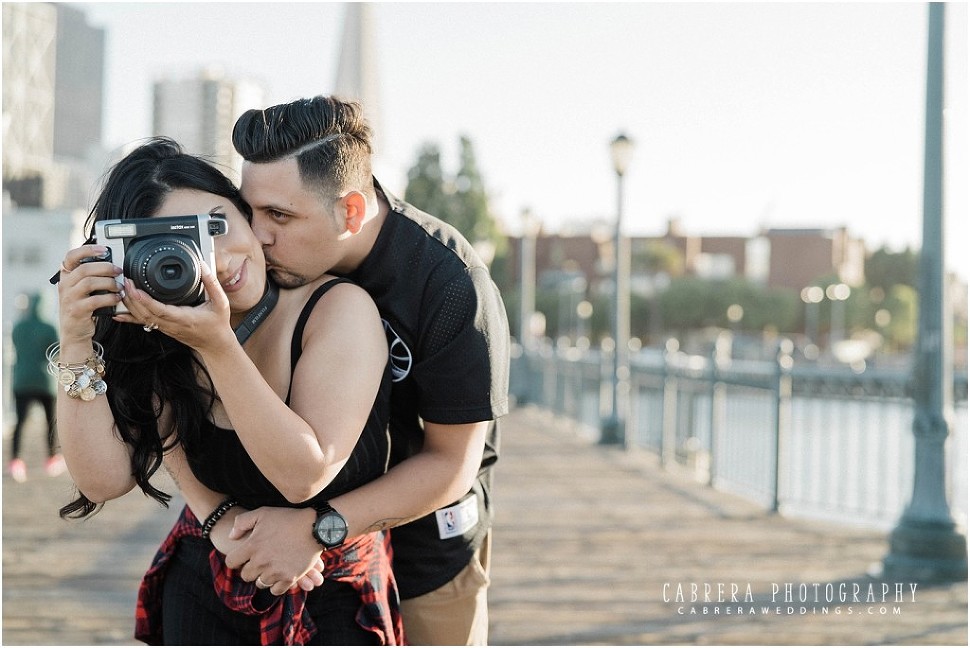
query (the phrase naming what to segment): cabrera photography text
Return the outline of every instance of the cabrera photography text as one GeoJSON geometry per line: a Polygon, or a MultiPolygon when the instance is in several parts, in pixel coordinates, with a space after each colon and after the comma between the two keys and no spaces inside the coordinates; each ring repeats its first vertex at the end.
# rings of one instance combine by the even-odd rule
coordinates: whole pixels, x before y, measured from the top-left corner
{"type": "Polygon", "coordinates": [[[661,592],[662,601],[674,607],[678,615],[835,615],[841,616],[864,615],[884,615],[897,616],[902,614],[904,603],[916,603],[917,583],[851,583],[770,583],[760,589],[765,593],[756,596],[751,583],[664,583],[661,592]]]}

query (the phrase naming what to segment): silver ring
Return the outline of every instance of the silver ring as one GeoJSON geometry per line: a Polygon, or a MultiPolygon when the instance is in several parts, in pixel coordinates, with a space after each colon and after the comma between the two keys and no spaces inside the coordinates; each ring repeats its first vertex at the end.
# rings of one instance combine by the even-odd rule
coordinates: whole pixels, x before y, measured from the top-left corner
{"type": "Polygon", "coordinates": [[[143,330],[150,333],[158,329],[158,325],[154,323],[152,323],[143,326],[143,330]]]}
{"type": "Polygon", "coordinates": [[[263,582],[259,576],[258,576],[255,581],[255,586],[260,589],[266,589],[271,587],[267,584],[263,582]]]}

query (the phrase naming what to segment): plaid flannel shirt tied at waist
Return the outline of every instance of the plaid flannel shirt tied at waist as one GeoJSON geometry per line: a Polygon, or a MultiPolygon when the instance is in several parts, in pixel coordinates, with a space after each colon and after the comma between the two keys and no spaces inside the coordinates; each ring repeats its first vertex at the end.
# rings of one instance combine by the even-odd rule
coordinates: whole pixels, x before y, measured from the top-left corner
{"type": "MultiPolygon", "coordinates": [[[[403,645],[403,625],[400,614],[398,589],[391,570],[390,534],[385,532],[361,536],[336,549],[323,552],[321,557],[325,565],[324,578],[350,583],[361,596],[361,606],[356,621],[365,629],[378,635],[382,645],[403,645]],[[383,542],[383,551],[376,545],[383,542]]],[[[305,608],[307,593],[297,587],[273,599],[268,608],[255,608],[254,597],[259,591],[253,583],[242,580],[238,570],[228,568],[221,553],[213,548],[209,556],[215,592],[230,610],[260,618],[260,645],[304,645],[316,634],[316,626],[305,608]]],[[[186,506],[157,553],[139,588],[136,613],[135,638],[150,645],[163,645],[162,625],[162,593],[168,561],[174,554],[181,539],[187,537],[201,537],[201,523],[186,506]]]]}

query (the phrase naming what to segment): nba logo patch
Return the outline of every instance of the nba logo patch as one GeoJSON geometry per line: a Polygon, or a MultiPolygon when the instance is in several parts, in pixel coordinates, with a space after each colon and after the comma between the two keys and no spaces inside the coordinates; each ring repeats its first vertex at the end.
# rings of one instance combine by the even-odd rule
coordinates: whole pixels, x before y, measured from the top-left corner
{"type": "Polygon", "coordinates": [[[464,500],[453,506],[435,511],[440,539],[447,539],[460,536],[476,526],[479,521],[477,495],[473,494],[464,500]]]}

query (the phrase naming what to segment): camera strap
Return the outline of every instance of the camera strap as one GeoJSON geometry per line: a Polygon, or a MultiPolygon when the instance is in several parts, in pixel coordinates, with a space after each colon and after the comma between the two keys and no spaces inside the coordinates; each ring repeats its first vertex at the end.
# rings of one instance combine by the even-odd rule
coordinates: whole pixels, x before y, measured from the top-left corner
{"type": "Polygon", "coordinates": [[[234,330],[235,335],[240,345],[245,342],[272,311],[277,302],[279,294],[277,286],[268,275],[267,282],[264,294],[258,303],[249,312],[244,319],[234,330]]]}

